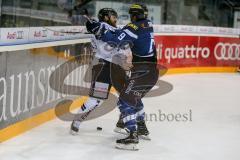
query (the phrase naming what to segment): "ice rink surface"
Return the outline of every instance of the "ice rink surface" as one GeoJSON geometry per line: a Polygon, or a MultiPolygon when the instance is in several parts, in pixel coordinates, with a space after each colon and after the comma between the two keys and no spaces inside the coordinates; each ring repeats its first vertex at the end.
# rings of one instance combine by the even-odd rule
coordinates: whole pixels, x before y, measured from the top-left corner
{"type": "Polygon", "coordinates": [[[81,127],[80,134],[76,136],[69,135],[70,122],[64,122],[58,119],[51,121],[6,142],[0,144],[0,160],[148,160],[240,160],[240,74],[187,74],[185,75],[172,75],[163,77],[164,80],[172,84],[175,88],[169,93],[159,97],[146,98],[143,100],[148,118],[147,124],[151,134],[152,141],[148,141],[140,140],[139,151],[125,151],[115,149],[114,144],[116,139],[123,136],[113,132],[118,116],[118,111],[117,109],[100,118],[86,122],[81,127]],[[176,119],[172,121],[165,120],[160,120],[159,112],[168,115],[170,120],[172,115],[184,115],[188,118],[178,122],[176,119]],[[100,131],[95,130],[97,126],[101,126],[104,130],[100,131]],[[150,113],[152,116],[152,121],[150,121],[150,113]]]}

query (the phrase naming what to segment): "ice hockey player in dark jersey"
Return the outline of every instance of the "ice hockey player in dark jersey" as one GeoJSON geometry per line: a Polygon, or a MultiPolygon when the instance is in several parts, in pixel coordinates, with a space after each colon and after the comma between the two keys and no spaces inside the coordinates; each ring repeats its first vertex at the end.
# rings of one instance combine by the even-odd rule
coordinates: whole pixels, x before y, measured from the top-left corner
{"type": "Polygon", "coordinates": [[[140,114],[143,112],[143,104],[141,99],[145,96],[148,91],[155,85],[158,79],[159,72],[157,68],[156,49],[155,47],[152,22],[150,20],[146,19],[145,10],[143,6],[139,4],[134,4],[129,8],[129,13],[131,17],[131,23],[128,24],[119,31],[117,33],[113,33],[106,29],[102,29],[101,40],[107,42],[113,42],[119,45],[126,42],[130,43],[132,47],[131,49],[133,56],[133,66],[131,69],[131,76],[127,80],[124,87],[120,92],[118,104],[121,114],[124,126],[128,130],[129,134],[126,138],[117,140],[116,143],[116,148],[122,149],[133,150],[138,150],[137,144],[139,143],[137,130],[138,130],[137,124],[137,120],[143,123],[142,126],[146,127],[144,120],[144,114],[140,114]]]}
{"type": "MultiPolygon", "coordinates": [[[[145,112],[143,108],[142,102],[141,101],[138,105],[138,112],[136,113],[137,117],[137,133],[139,137],[140,138],[146,140],[151,140],[149,134],[149,132],[145,123],[145,112]]],[[[120,114],[119,119],[114,130],[116,133],[127,134],[127,130],[125,128],[123,121],[122,114],[121,116],[120,114]]],[[[148,17],[148,9],[146,5],[142,4],[141,5],[144,10],[144,18],[147,19],[148,17]]]]}

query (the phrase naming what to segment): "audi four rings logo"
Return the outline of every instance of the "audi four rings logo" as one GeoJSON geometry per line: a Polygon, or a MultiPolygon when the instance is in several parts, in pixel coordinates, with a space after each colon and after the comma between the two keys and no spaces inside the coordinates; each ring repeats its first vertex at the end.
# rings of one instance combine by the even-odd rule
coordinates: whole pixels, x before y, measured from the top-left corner
{"type": "Polygon", "coordinates": [[[219,60],[240,60],[240,44],[232,43],[233,44],[229,43],[223,43],[221,42],[219,43],[215,46],[214,53],[216,59],[219,60]]]}

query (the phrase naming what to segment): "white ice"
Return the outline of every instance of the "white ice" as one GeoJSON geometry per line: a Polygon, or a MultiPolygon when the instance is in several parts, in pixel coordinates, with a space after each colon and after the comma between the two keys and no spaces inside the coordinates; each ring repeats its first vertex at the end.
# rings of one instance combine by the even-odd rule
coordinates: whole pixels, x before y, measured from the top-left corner
{"type": "Polygon", "coordinates": [[[97,160],[140,160],[144,159],[155,160],[240,160],[240,74],[188,74],[186,75],[174,75],[162,77],[164,80],[173,84],[174,88],[170,93],[159,97],[149,98],[144,98],[145,109],[147,114],[157,113],[160,109],[162,113],[183,114],[192,111],[192,121],[183,122],[155,121],[148,121],[147,124],[151,133],[152,141],[140,141],[140,151],[128,151],[118,150],[114,148],[114,143],[116,139],[123,136],[113,133],[114,126],[118,118],[118,111],[117,109],[100,118],[82,124],[80,134],[76,136],[69,135],[69,130],[70,122],[64,122],[57,119],[44,124],[34,129],[8,141],[0,144],[0,160],[97,160]],[[100,131],[95,130],[97,126],[101,126],[104,130],[100,131]]]}

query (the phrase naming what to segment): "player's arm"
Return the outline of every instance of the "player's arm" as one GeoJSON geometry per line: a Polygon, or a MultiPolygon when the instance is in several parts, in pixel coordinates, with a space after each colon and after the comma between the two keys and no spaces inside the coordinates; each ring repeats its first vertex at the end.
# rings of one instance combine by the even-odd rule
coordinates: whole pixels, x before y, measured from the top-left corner
{"type": "Polygon", "coordinates": [[[130,27],[127,26],[122,29],[117,31],[118,32],[113,33],[107,30],[105,30],[101,36],[101,40],[105,42],[114,42],[119,45],[120,44],[123,42],[134,42],[137,38],[138,40],[138,35],[137,35],[135,30],[134,30],[130,27]]]}

